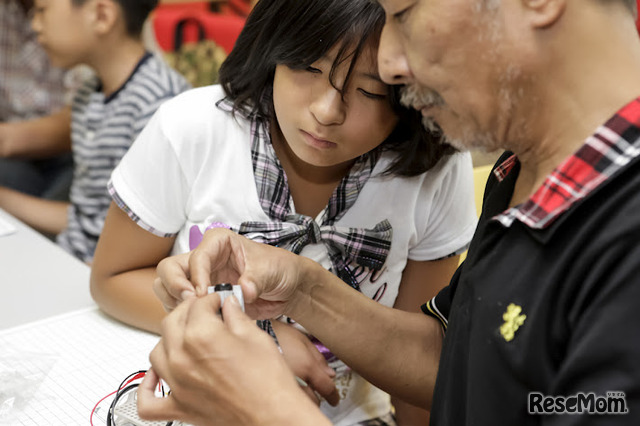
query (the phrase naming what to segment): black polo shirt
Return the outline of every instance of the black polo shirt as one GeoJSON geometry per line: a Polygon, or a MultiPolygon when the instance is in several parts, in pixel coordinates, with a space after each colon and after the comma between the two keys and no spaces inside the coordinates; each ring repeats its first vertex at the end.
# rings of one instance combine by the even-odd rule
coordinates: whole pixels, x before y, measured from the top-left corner
{"type": "Polygon", "coordinates": [[[632,140],[630,160],[600,183],[540,229],[516,219],[505,225],[504,218],[519,171],[517,161],[500,182],[493,174],[488,180],[482,215],[465,261],[456,273],[450,285],[423,307],[423,311],[443,321],[446,332],[434,396],[431,419],[433,425],[570,425],[575,424],[640,425],[640,172],[639,139],[640,107],[638,103],[636,120],[626,128],[626,139],[632,140]],[[624,414],[601,414],[617,411],[624,414]]]}

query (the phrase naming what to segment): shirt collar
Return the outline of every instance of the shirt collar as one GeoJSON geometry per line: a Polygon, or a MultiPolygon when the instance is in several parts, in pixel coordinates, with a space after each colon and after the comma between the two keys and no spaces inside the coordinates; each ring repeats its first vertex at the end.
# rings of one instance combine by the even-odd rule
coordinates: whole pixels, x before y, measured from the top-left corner
{"type": "MultiPolygon", "coordinates": [[[[563,162],[549,175],[535,193],[524,203],[508,209],[495,217],[503,226],[508,227],[516,220],[533,229],[544,229],[556,220],[574,204],[594,191],[618,171],[625,167],[630,161],[640,155],[640,98],[637,98],[621,109],[593,134],[585,142],[577,151],[563,162]]],[[[514,154],[493,170],[498,181],[502,181],[519,161],[514,154]]]]}

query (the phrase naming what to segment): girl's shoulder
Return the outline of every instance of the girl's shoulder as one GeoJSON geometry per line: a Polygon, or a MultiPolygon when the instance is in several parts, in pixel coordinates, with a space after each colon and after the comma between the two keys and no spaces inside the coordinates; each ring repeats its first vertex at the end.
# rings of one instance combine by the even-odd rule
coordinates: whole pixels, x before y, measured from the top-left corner
{"type": "Polygon", "coordinates": [[[215,105],[225,97],[223,89],[220,85],[213,85],[211,86],[200,87],[187,90],[175,96],[164,103],[161,107],[162,113],[192,122],[198,122],[203,116],[209,119],[223,118],[231,115],[228,114],[218,114],[222,111],[215,105]]]}
{"type": "Polygon", "coordinates": [[[159,109],[158,113],[160,117],[158,121],[163,128],[163,133],[174,141],[179,141],[193,139],[206,140],[212,143],[216,140],[225,140],[246,137],[249,131],[249,123],[239,114],[234,115],[229,111],[219,106],[226,96],[220,85],[212,85],[189,90],[182,93],[165,102],[159,109]]]}

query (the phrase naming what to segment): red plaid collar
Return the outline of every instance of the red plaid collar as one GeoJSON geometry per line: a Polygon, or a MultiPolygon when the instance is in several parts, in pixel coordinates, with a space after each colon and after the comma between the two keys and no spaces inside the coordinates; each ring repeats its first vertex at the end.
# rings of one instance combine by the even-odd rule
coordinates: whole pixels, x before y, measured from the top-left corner
{"type": "MultiPolygon", "coordinates": [[[[543,229],[551,224],[575,203],[584,198],[598,187],[616,172],[627,165],[634,158],[640,156],[640,98],[637,98],[622,108],[590,137],[585,142],[580,149],[557,167],[545,180],[539,189],[524,203],[509,209],[493,218],[508,228],[516,219],[531,228],[543,229]]],[[[493,172],[500,182],[511,172],[518,160],[514,154],[498,166],[493,172]]]]}

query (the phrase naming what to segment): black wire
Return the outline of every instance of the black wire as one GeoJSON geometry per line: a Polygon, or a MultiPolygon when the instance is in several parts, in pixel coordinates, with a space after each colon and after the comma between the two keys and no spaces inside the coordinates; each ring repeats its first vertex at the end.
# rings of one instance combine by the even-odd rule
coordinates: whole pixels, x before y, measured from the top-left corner
{"type": "MultiPolygon", "coordinates": [[[[107,415],[107,420],[106,422],[107,426],[116,426],[113,419],[113,413],[118,401],[128,392],[133,389],[137,388],[140,384],[132,384],[122,388],[126,382],[136,375],[142,373],[146,373],[146,370],[141,370],[127,376],[120,384],[113,400],[109,408],[107,415]]],[[[170,421],[166,423],[166,426],[172,426],[174,423],[174,421],[170,421]]],[[[164,396],[164,388],[161,383],[162,392],[164,396]]]]}
{"type": "Polygon", "coordinates": [[[116,394],[109,408],[107,415],[107,420],[106,422],[107,426],[116,426],[113,422],[113,412],[115,408],[117,402],[124,394],[130,390],[139,386],[139,384],[135,384],[127,386],[123,390],[123,386],[132,378],[137,375],[142,373],[146,373],[146,370],[139,370],[139,371],[132,373],[125,378],[120,384],[117,389],[116,394]]]}
{"type": "Polygon", "coordinates": [[[146,374],[147,370],[139,370],[139,371],[132,373],[125,378],[120,384],[117,389],[118,389],[119,392],[122,387],[123,387],[125,383],[133,377],[139,374],[143,374],[142,373],[146,374]]]}
{"type": "Polygon", "coordinates": [[[115,409],[117,402],[128,392],[138,387],[140,385],[138,383],[129,385],[117,393],[109,409],[107,416],[107,426],[115,426],[115,423],[113,423],[113,413],[115,409]]]}

